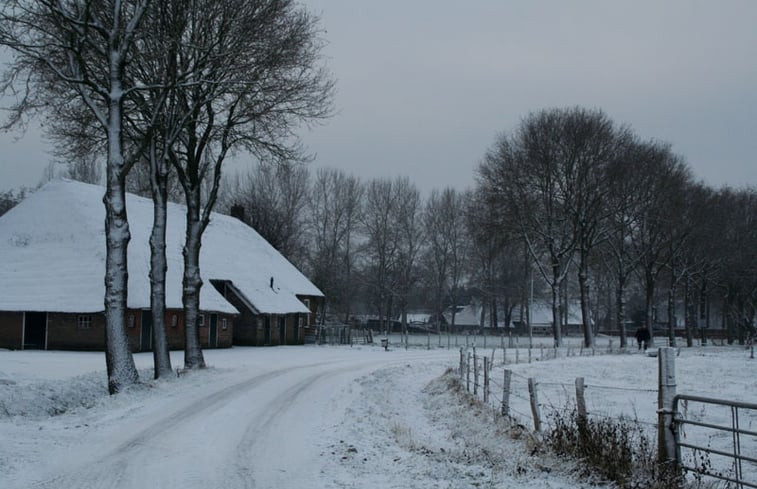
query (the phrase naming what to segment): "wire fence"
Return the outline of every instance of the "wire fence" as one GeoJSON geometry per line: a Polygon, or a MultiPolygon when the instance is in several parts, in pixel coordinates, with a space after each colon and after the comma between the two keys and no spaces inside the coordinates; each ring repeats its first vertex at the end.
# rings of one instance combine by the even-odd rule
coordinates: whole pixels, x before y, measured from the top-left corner
{"type": "MultiPolygon", "coordinates": [[[[460,348],[460,362],[458,368],[461,379],[466,379],[467,390],[501,415],[522,426],[531,426],[535,432],[549,432],[556,418],[565,419],[576,414],[588,418],[624,421],[634,424],[651,440],[657,439],[663,457],[675,458],[680,467],[693,472],[697,477],[708,476],[731,482],[738,481],[736,487],[757,487],[757,410],[750,404],[738,417],[730,411],[720,413],[713,407],[692,409],[688,406],[698,398],[679,395],[680,405],[674,403],[663,380],[663,361],[660,362],[659,385],[654,389],[596,383],[585,383],[583,377],[575,378],[574,382],[544,380],[524,375],[507,367],[516,363],[539,362],[572,356],[619,354],[610,348],[602,350],[575,350],[571,353],[570,347],[532,349],[528,351],[505,349],[501,352],[482,352],[475,348],[460,348]],[[693,427],[729,426],[736,426],[719,433],[693,433],[693,427]],[[665,451],[666,438],[673,441],[673,446],[695,448],[683,458],[680,448],[672,455],[665,451]],[[730,467],[727,462],[713,461],[701,457],[702,452],[717,455],[732,453],[730,467]],[[742,434],[736,444],[733,432],[742,434]]],[[[672,392],[675,397],[675,373],[672,366],[672,392]]],[[[663,348],[667,351],[665,356],[674,356],[674,348],[663,348]]]]}
{"type": "MultiPolygon", "coordinates": [[[[323,325],[316,325],[311,328],[313,332],[309,336],[309,342],[326,345],[380,345],[380,340],[385,339],[390,347],[396,349],[457,349],[461,347],[500,351],[507,350],[520,350],[521,354],[526,354],[527,350],[531,350],[535,357],[546,360],[549,355],[554,355],[554,339],[549,335],[526,336],[498,331],[491,331],[485,328],[479,331],[452,334],[443,332],[439,334],[431,330],[410,332],[406,334],[395,332],[380,331],[364,327],[357,327],[342,323],[331,323],[323,325]]],[[[596,335],[595,340],[595,347],[590,349],[583,348],[583,337],[578,335],[565,335],[563,339],[563,347],[557,350],[564,356],[584,356],[633,350],[635,345],[631,342],[624,348],[620,348],[620,339],[614,336],[596,335]]],[[[655,344],[668,345],[669,341],[667,337],[655,337],[655,344]]]]}

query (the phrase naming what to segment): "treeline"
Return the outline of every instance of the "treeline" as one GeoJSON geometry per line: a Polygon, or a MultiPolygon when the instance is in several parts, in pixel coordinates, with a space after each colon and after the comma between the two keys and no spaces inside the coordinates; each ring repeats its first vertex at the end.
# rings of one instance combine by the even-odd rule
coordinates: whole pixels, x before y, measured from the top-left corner
{"type": "MultiPolygon", "coordinates": [[[[580,304],[584,342],[590,346],[599,328],[619,334],[625,347],[631,323],[658,333],[661,325],[674,344],[682,325],[688,345],[712,328],[722,329],[729,341],[745,342],[753,333],[757,292],[757,192],[754,187],[715,189],[697,180],[685,163],[665,142],[641,139],[628,128],[616,124],[600,111],[575,108],[546,110],[527,116],[514,131],[501,135],[487,152],[477,171],[474,190],[436,189],[425,197],[408,178],[362,180],[343,171],[328,169],[311,170],[307,165],[293,162],[264,163],[244,174],[222,180],[218,190],[218,211],[235,215],[250,225],[309,276],[327,296],[321,319],[347,321],[356,314],[373,314],[385,322],[398,319],[406,326],[408,312],[429,312],[440,332],[443,312],[454,326],[456,308],[473,301],[481,306],[481,325],[493,328],[517,320],[530,321],[528,303],[533,298],[552,302],[554,339],[559,345],[567,323],[569,304],[580,304]]],[[[126,182],[129,190],[150,197],[150,165],[136,165],[126,182]]],[[[167,198],[182,202],[182,188],[174,175],[167,179],[167,198]]],[[[97,175],[77,161],[67,175],[97,175]]],[[[10,191],[1,200],[18,201],[10,191]]]]}
{"type": "Polygon", "coordinates": [[[371,313],[385,321],[400,318],[404,325],[407,312],[423,308],[437,318],[450,307],[452,324],[456,307],[473,300],[485,307],[481,322],[490,327],[527,317],[531,288],[537,298],[547,298],[553,305],[553,332],[557,345],[561,342],[569,302],[581,304],[585,345],[590,345],[599,326],[619,333],[624,347],[631,319],[651,330],[662,323],[674,343],[676,325],[683,323],[689,344],[704,329],[723,326],[730,340],[744,341],[753,332],[757,287],[757,193],[754,188],[714,189],[696,180],[682,158],[663,142],[642,140],[628,128],[615,124],[601,111],[574,108],[546,110],[527,116],[513,132],[501,135],[487,152],[477,172],[475,189],[459,192],[451,188],[435,190],[424,199],[416,186],[406,178],[361,180],[342,171],[321,169],[311,173],[305,165],[264,165],[244,176],[225,182],[220,208],[240,216],[311,277],[327,296],[326,315],[342,321],[357,313],[371,313]]]}

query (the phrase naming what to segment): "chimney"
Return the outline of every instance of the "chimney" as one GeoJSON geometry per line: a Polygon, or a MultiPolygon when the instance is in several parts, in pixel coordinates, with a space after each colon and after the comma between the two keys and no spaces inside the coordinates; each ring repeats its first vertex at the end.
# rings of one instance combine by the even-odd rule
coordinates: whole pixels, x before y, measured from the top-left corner
{"type": "Polygon", "coordinates": [[[245,209],[243,205],[238,203],[231,206],[230,211],[230,216],[238,219],[243,222],[245,222],[245,209]]]}

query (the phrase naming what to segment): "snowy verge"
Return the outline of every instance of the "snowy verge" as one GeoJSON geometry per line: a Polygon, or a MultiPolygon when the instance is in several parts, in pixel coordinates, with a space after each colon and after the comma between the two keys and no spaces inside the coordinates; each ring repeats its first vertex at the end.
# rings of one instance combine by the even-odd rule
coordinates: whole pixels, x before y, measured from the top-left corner
{"type": "Polygon", "coordinates": [[[352,396],[355,401],[346,410],[346,419],[321,446],[321,455],[327,461],[336,461],[336,466],[327,462],[321,476],[335,485],[326,487],[370,487],[459,488],[492,487],[552,488],[601,487],[595,481],[579,480],[574,474],[574,465],[542,451],[527,430],[509,426],[491,411],[462,392],[453,374],[449,372],[440,377],[434,377],[440,372],[438,364],[409,365],[378,370],[360,379],[352,396]]]}

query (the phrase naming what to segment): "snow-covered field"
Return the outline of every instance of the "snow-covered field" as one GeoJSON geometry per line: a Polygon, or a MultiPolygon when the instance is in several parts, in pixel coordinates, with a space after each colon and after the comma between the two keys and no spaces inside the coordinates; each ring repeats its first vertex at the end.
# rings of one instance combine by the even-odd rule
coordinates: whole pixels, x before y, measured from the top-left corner
{"type": "MultiPolygon", "coordinates": [[[[619,354],[606,354],[606,349],[598,348],[596,353],[583,350],[584,356],[578,357],[581,351],[564,349],[558,350],[556,359],[552,349],[536,349],[531,353],[534,359],[544,357],[549,360],[528,362],[527,349],[518,349],[520,363],[514,364],[516,353],[514,349],[492,351],[479,348],[477,353],[494,359],[491,375],[491,404],[499,406],[503,397],[504,369],[512,371],[510,405],[511,415],[525,426],[533,427],[528,387],[528,378],[535,379],[542,420],[548,426],[554,414],[569,414],[576,406],[576,378],[584,378],[587,413],[592,418],[624,418],[641,429],[652,443],[657,441],[658,379],[658,359],[633,350],[619,354]]],[[[715,347],[680,348],[675,358],[676,392],[681,394],[757,404],[757,360],[751,359],[749,351],[738,347],[715,347]]],[[[733,453],[735,440],[730,432],[685,425],[680,437],[687,443],[733,453]]],[[[692,401],[679,406],[686,419],[726,427],[732,426],[732,408],[692,401]]],[[[741,429],[757,433],[757,410],[739,409],[738,422],[741,429]]],[[[732,478],[732,459],[711,454],[706,461],[716,470],[732,478]]],[[[739,441],[741,454],[757,459],[757,437],[742,435],[739,441]]],[[[744,462],[741,469],[752,483],[757,483],[757,465],[744,462]]],[[[691,450],[683,449],[682,454],[685,464],[692,466],[701,464],[701,459],[694,458],[691,450]]]]}
{"type": "MultiPolygon", "coordinates": [[[[89,353],[0,350],[0,470],[3,488],[50,487],[220,488],[467,487],[589,487],[590,482],[573,477],[573,464],[533,452],[527,436],[518,441],[502,435],[504,428],[489,411],[465,403],[448,388],[448,380],[439,378],[448,367],[456,367],[460,353],[453,349],[384,349],[374,346],[334,347],[312,346],[305,347],[239,348],[205,351],[209,369],[160,382],[145,381],[145,385],[113,397],[106,396],[103,353],[89,353]]],[[[509,366],[519,377],[534,376],[542,383],[542,403],[563,401],[546,390],[547,383],[571,384],[576,376],[586,376],[588,410],[603,413],[632,412],[641,419],[656,409],[645,399],[628,400],[625,389],[599,389],[600,385],[653,389],[656,384],[656,360],[639,355],[560,359],[509,366]]],[[[755,365],[741,349],[684,350],[678,358],[679,390],[755,402],[755,365]]],[[[144,379],[150,379],[151,354],[135,355],[144,379]]],[[[501,374],[502,349],[497,351],[493,376],[501,374]]],[[[175,352],[174,365],[181,365],[181,352],[175,352]]],[[[528,411],[513,398],[513,409],[528,411]]]]}

